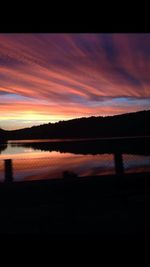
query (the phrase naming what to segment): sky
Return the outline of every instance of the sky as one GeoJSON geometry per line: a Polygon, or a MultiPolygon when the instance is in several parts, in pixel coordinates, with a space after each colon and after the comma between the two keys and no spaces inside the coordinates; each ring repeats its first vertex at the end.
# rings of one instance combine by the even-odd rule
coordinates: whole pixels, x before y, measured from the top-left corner
{"type": "Polygon", "coordinates": [[[13,130],[51,122],[55,122],[74,118],[94,116],[107,116],[150,109],[150,34],[45,34],[41,34],[0,34],[0,128],[7,130],[13,130]]]}

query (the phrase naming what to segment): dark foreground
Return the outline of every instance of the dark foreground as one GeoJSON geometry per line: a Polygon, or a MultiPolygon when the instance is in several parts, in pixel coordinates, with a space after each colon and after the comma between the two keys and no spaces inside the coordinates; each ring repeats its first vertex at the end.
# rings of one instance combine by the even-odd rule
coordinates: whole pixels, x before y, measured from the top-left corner
{"type": "Polygon", "coordinates": [[[115,240],[120,239],[126,240],[135,239],[139,239],[150,240],[150,173],[143,174],[132,174],[118,176],[90,177],[83,179],[48,181],[21,182],[9,184],[0,184],[0,232],[1,236],[18,235],[25,237],[31,235],[38,237],[44,236],[53,239],[80,239],[93,238],[106,240],[111,239],[115,240]]]}

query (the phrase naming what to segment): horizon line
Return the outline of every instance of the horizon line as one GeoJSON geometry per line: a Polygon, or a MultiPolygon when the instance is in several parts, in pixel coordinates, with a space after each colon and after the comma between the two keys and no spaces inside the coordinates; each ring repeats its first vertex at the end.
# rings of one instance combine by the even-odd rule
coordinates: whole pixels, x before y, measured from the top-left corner
{"type": "Polygon", "coordinates": [[[15,131],[27,129],[30,129],[34,127],[37,127],[49,124],[53,124],[53,125],[58,123],[60,122],[64,122],[80,119],[86,119],[94,117],[94,118],[103,117],[101,118],[112,117],[121,116],[123,115],[137,113],[148,111],[150,111],[150,109],[143,109],[145,110],[141,110],[132,112],[128,112],[119,114],[102,116],[100,115],[96,116],[82,117],[78,117],[71,119],[65,120],[61,120],[54,122],[50,122],[37,125],[34,125],[30,127],[26,127],[10,130],[5,130],[5,129],[0,127],[0,129],[1,129],[8,132],[11,131],[15,131]]]}

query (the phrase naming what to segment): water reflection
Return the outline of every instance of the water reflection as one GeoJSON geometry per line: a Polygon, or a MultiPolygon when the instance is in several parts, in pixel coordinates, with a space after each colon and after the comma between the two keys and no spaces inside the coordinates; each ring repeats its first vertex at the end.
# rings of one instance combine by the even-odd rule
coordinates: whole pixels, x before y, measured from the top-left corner
{"type": "Polygon", "coordinates": [[[113,155],[108,154],[100,155],[88,155],[85,157],[82,155],[76,155],[69,153],[64,153],[62,154],[58,152],[51,152],[51,155],[48,157],[20,159],[14,159],[13,162],[14,174],[15,180],[25,179],[26,180],[41,179],[58,178],[62,178],[65,171],[68,170],[75,173],[79,176],[83,176],[95,174],[102,174],[106,173],[109,174],[114,173],[113,155]]]}
{"type": "Polygon", "coordinates": [[[150,156],[145,156],[128,154],[124,154],[123,157],[124,168],[126,173],[137,172],[150,172],[150,156]]]}
{"type": "Polygon", "coordinates": [[[93,142],[93,147],[91,142],[82,142],[78,141],[74,143],[69,142],[65,143],[60,142],[56,143],[43,142],[37,143],[38,142],[22,143],[8,143],[5,147],[1,148],[0,163],[0,181],[3,181],[4,177],[4,165],[3,160],[9,158],[13,160],[13,176],[15,181],[28,180],[48,179],[55,178],[63,178],[64,173],[70,172],[75,174],[80,177],[89,176],[109,174],[115,174],[114,153],[113,147],[117,151],[122,148],[123,152],[123,159],[125,172],[137,172],[150,171],[150,159],[149,150],[143,149],[143,148],[139,150],[139,155],[135,153],[137,148],[133,145],[131,149],[124,144],[122,147],[115,147],[113,144],[108,147],[100,142],[93,142]],[[128,151],[131,153],[124,153],[128,151]],[[145,154],[142,155],[143,151],[145,154]]]}
{"type": "Polygon", "coordinates": [[[50,140],[29,140],[27,143],[27,140],[12,141],[8,143],[8,146],[14,147],[18,146],[19,147],[23,147],[30,148],[34,150],[47,151],[51,152],[54,151],[64,152],[78,154],[84,154],[84,155],[88,154],[97,155],[95,154],[113,153],[118,152],[124,154],[133,154],[150,155],[150,138],[137,138],[133,139],[125,138],[116,139],[110,138],[105,138],[107,139],[102,139],[86,140],[76,139],[72,140],[70,139],[64,140],[60,139],[50,140]]]}

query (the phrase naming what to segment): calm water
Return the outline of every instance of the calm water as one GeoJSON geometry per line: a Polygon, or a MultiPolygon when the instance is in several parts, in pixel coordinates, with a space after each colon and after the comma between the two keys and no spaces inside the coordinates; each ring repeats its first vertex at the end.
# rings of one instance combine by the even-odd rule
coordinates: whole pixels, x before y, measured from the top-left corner
{"type": "MultiPolygon", "coordinates": [[[[28,180],[46,179],[57,178],[63,178],[63,171],[71,171],[82,177],[91,175],[115,174],[114,158],[114,154],[98,154],[94,155],[90,154],[82,155],[84,154],[67,153],[62,153],[58,151],[44,151],[41,149],[36,149],[32,147],[33,140],[27,141],[12,141],[14,142],[9,141],[6,147],[0,146],[0,181],[4,181],[4,159],[12,159],[13,165],[13,176],[15,181],[28,180]],[[31,147],[27,147],[28,144],[31,147]],[[23,145],[26,143],[26,146],[23,145]]],[[[126,154],[123,154],[124,167],[126,172],[131,172],[150,171],[150,156],[126,154]]],[[[40,140],[44,144],[50,140],[40,140]]],[[[34,140],[34,143],[40,143],[39,140],[34,140]]]]}

